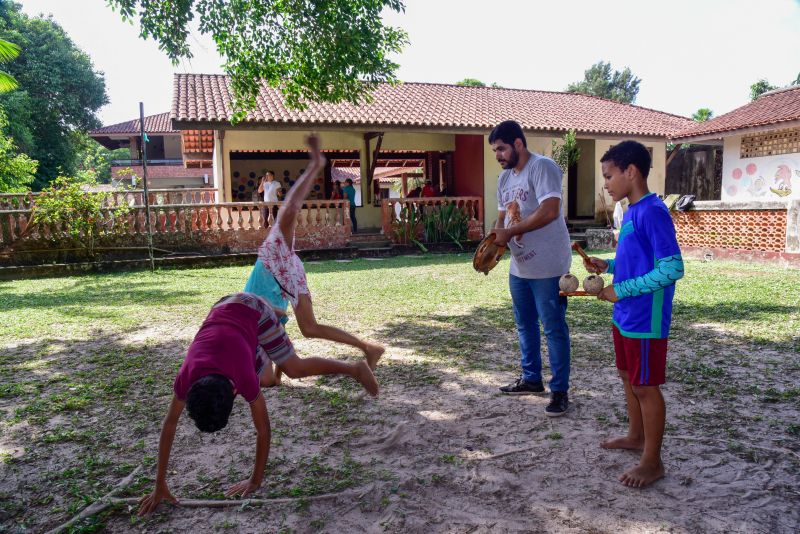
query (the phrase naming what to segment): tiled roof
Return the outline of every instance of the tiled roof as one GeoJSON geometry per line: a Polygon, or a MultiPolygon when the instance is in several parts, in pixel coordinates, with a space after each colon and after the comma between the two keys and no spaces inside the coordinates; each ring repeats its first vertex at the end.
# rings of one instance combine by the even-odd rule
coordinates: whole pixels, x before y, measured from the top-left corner
{"type": "Polygon", "coordinates": [[[182,130],[183,149],[184,153],[208,153],[213,152],[214,144],[213,130],[182,130]]]}
{"type": "Polygon", "coordinates": [[[800,120],[800,86],[792,86],[787,88],[767,93],[750,103],[725,114],[702,123],[697,123],[690,127],[674,133],[671,138],[683,140],[695,137],[712,135],[744,129],[773,125],[779,126],[783,123],[800,120]]]}
{"type": "MultiPolygon", "coordinates": [[[[128,121],[103,127],[90,131],[89,134],[93,136],[101,136],[125,134],[139,135],[140,131],[140,123],[139,119],[135,119],[128,121]]],[[[170,112],[153,115],[144,117],[145,133],[152,134],[177,133],[178,131],[172,128],[170,117],[170,112]]]]}
{"type": "MultiPolygon", "coordinates": [[[[374,102],[364,105],[311,103],[305,111],[292,110],[285,106],[278,90],[263,84],[257,102],[257,108],[246,116],[243,124],[290,125],[323,127],[329,125],[357,127],[370,126],[382,127],[488,131],[502,120],[515,119],[527,130],[560,131],[571,129],[586,133],[665,137],[678,130],[684,129],[692,123],[688,118],[581,94],[483,87],[470,87],[425,83],[404,83],[393,87],[387,84],[380,84],[373,94],[374,102]]],[[[205,125],[230,122],[232,94],[228,78],[224,75],[174,74],[172,119],[189,127],[195,122],[205,125]]]]}

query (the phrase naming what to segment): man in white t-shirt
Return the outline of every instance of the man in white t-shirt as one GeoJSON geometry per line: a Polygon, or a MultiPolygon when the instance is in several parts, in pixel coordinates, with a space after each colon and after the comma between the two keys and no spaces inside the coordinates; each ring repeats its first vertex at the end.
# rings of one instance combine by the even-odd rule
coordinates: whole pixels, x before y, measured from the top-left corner
{"type": "Polygon", "coordinates": [[[501,392],[515,395],[543,393],[545,389],[542,380],[540,321],[546,336],[552,377],[550,381],[551,400],[545,411],[546,415],[553,417],[564,415],[569,407],[568,395],[570,363],[569,331],[566,320],[567,298],[559,296],[559,278],[569,271],[571,263],[570,239],[564,218],[561,198],[563,173],[552,159],[530,152],[521,126],[513,121],[505,121],[496,126],[489,135],[489,142],[498,162],[504,170],[499,176],[497,189],[498,219],[494,231],[497,245],[507,244],[512,256],[510,270],[509,285],[520,343],[522,376],[513,383],[500,388],[501,392]]]}
{"type": "MultiPolygon", "coordinates": [[[[257,192],[261,194],[264,202],[278,202],[278,192],[282,186],[280,182],[275,180],[275,174],[271,171],[267,171],[262,179],[257,192]]],[[[268,209],[265,207],[261,209],[261,213],[264,227],[267,227],[268,213],[268,209]]],[[[277,214],[278,208],[276,205],[273,209],[273,221],[277,214]]]]}

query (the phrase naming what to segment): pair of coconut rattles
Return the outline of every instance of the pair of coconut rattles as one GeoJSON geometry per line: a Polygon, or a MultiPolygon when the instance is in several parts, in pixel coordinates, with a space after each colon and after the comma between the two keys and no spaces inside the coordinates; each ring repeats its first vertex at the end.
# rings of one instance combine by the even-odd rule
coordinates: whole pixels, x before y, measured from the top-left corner
{"type": "MultiPolygon", "coordinates": [[[[583,280],[583,287],[584,291],[578,291],[579,285],[579,279],[571,273],[567,273],[560,278],[559,283],[559,288],[562,295],[567,296],[585,296],[596,295],[600,293],[604,287],[604,281],[602,277],[596,274],[591,274],[583,280]]],[[[583,250],[579,243],[573,242],[572,247],[582,258],[590,262],[588,255],[583,250]]]]}

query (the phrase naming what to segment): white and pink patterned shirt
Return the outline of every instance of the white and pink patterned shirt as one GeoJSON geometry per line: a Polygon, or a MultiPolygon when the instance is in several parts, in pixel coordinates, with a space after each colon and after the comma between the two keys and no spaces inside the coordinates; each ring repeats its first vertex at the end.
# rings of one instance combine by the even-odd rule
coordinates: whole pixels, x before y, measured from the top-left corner
{"type": "Polygon", "coordinates": [[[272,274],[281,288],[284,297],[290,301],[293,307],[297,305],[300,294],[310,294],[307,283],[306,274],[302,262],[292,248],[290,248],[277,224],[272,229],[258,251],[259,259],[272,274]]]}

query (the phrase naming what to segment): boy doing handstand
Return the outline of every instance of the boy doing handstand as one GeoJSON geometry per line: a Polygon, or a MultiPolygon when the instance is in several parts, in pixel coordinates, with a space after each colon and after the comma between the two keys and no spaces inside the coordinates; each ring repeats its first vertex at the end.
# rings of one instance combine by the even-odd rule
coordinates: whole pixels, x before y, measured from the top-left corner
{"type": "Polygon", "coordinates": [[[333,326],[318,323],[315,316],[305,271],[302,262],[295,252],[293,245],[298,215],[318,173],[325,167],[326,161],[320,150],[319,138],[313,134],[305,139],[309,149],[310,163],[290,190],[278,213],[276,222],[258,251],[258,258],[243,291],[260,295],[274,306],[285,310],[291,301],[300,331],[305,338],[321,338],[353,346],[363,351],[370,368],[374,369],[385,349],[380,345],[362,340],[351,334],[333,326]]]}
{"type": "Polygon", "coordinates": [[[625,141],[608,150],[601,159],[605,188],[615,202],[627,197],[630,205],[623,219],[615,259],[606,261],[593,257],[583,263],[590,272],[613,274],[613,284],[603,289],[597,298],[614,303],[612,331],[618,371],[624,386],[629,424],[628,435],[600,443],[602,448],[643,450],[639,464],[623,473],[618,480],[628,487],[644,487],[665,476],[661,451],[665,422],[665,404],[659,386],[665,383],[667,346],[676,281],[683,276],[684,268],[672,218],[664,203],[648,189],[647,180],[652,159],[646,147],[635,141],[625,141]]]}
{"type": "Polygon", "coordinates": [[[260,488],[269,453],[270,427],[265,399],[259,387],[275,385],[272,362],[290,377],[337,374],[348,375],[358,380],[371,395],[378,395],[378,385],[367,362],[348,363],[317,357],[299,359],[279,319],[279,312],[259,296],[246,292],[224,297],[212,307],[189,348],[183,364],[174,382],[174,395],[163,423],[160,437],[155,489],[140,501],[139,515],[151,513],[163,499],[177,504],[166,482],[167,467],[179,417],[185,407],[200,431],[213,432],[226,427],[235,396],[239,394],[249,403],[253,422],[257,432],[255,464],[250,478],[235,484],[226,492],[226,496],[246,495],[260,488]]]}

